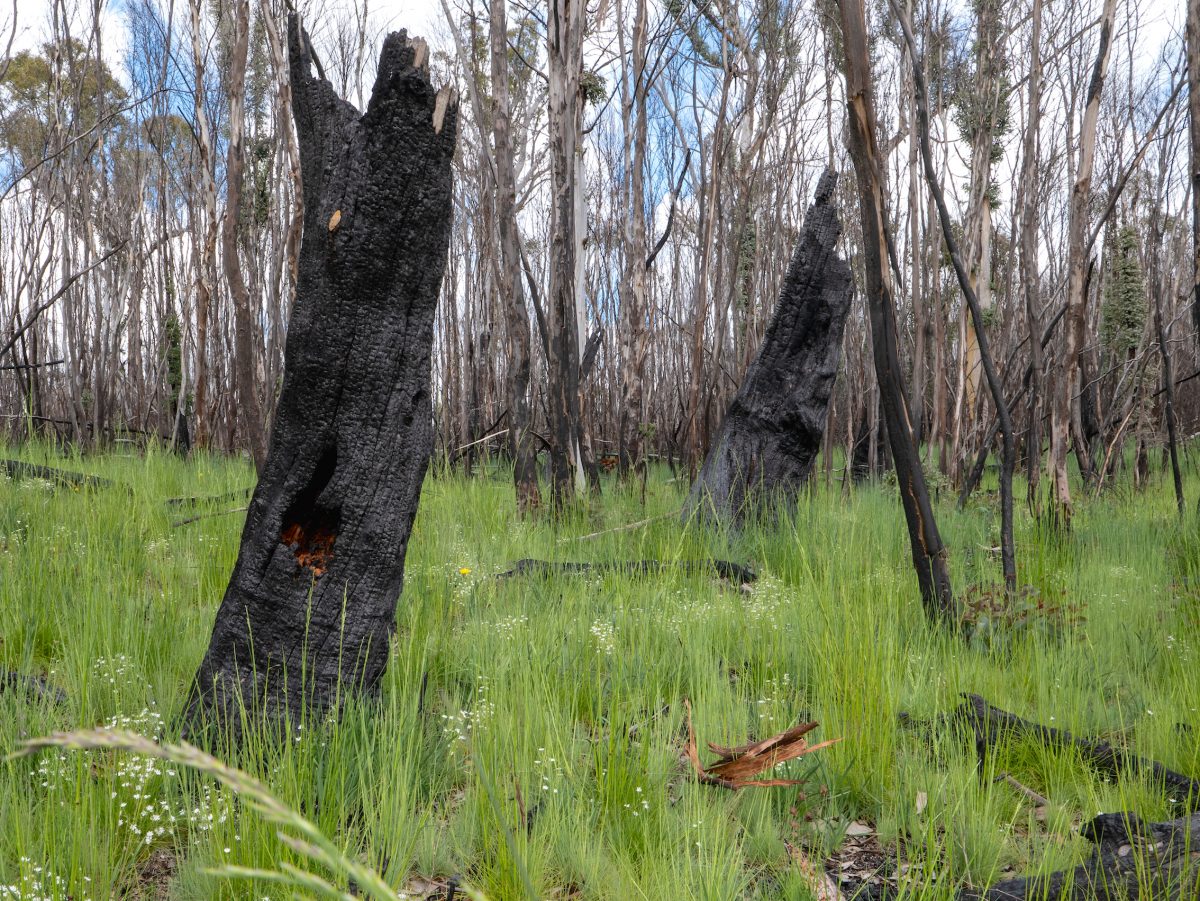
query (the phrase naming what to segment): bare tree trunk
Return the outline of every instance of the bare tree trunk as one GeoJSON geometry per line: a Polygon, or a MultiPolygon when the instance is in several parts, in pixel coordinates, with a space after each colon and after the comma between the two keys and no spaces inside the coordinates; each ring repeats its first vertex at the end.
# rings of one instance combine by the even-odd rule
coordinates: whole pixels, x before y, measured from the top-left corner
{"type": "Polygon", "coordinates": [[[1041,115],[1041,38],[1042,0],[1033,0],[1031,31],[1031,58],[1028,78],[1029,90],[1027,121],[1023,138],[1020,225],[1020,273],[1027,317],[1028,343],[1030,349],[1029,422],[1025,441],[1027,466],[1028,506],[1035,515],[1040,511],[1039,493],[1042,446],[1041,405],[1044,364],[1041,340],[1041,306],[1039,294],[1038,231],[1038,143],[1041,115]]]}
{"type": "Polygon", "coordinates": [[[266,441],[254,363],[254,326],[249,293],[245,282],[239,255],[242,186],[245,164],[244,131],[245,82],[250,24],[249,0],[238,0],[232,12],[234,30],[232,50],[227,77],[230,112],[229,132],[226,161],[226,203],[222,232],[223,263],[232,298],[235,322],[235,366],[239,419],[257,471],[261,473],[266,457],[266,441]]]}
{"type": "MultiPolygon", "coordinates": [[[[970,314],[976,341],[976,351],[986,377],[1000,425],[1003,442],[1000,478],[1001,520],[1001,553],[1005,584],[1009,591],[1016,590],[1016,571],[1013,520],[1012,480],[1015,454],[1014,432],[1001,382],[990,353],[989,342],[983,317],[983,305],[975,292],[969,275],[960,256],[950,217],[934,166],[929,132],[928,96],[921,67],[916,56],[916,46],[910,22],[897,1],[892,0],[892,7],[900,22],[912,58],[917,105],[917,122],[926,177],[938,210],[945,242],[970,314]]],[[[986,221],[988,206],[984,200],[984,220],[980,226],[985,246],[989,227],[986,221]]],[[[984,265],[983,272],[990,279],[990,269],[984,265]]]]}
{"type": "Polygon", "coordinates": [[[530,430],[531,418],[529,394],[531,370],[531,341],[529,320],[521,279],[519,244],[520,238],[516,222],[514,161],[510,132],[509,73],[505,0],[492,0],[490,24],[493,134],[495,147],[496,203],[499,237],[498,286],[506,318],[509,343],[509,377],[507,381],[510,439],[514,460],[514,482],[519,512],[528,513],[537,509],[541,502],[536,461],[536,450],[530,430]]]}
{"type": "Polygon", "coordinates": [[[427,46],[399,32],[385,40],[366,114],[337,97],[328,81],[312,76],[308,39],[294,14],[289,19],[289,52],[305,194],[305,224],[293,317],[287,338],[285,375],[268,457],[250,505],[237,561],[189,699],[186,720],[194,728],[211,718],[236,733],[243,704],[252,723],[261,715],[298,717],[339,704],[350,692],[376,690],[385,667],[401,589],[406,548],[432,446],[430,360],[434,315],[446,261],[452,210],[451,164],[457,126],[457,104],[448,87],[436,94],[429,83],[427,46]]]}
{"type": "Polygon", "coordinates": [[[1181,516],[1185,513],[1185,503],[1178,452],[1177,425],[1175,411],[1175,390],[1174,369],[1162,309],[1163,283],[1161,273],[1161,216],[1159,205],[1163,202],[1162,189],[1166,173],[1166,153],[1160,163],[1160,190],[1155,199],[1155,208],[1151,211],[1148,257],[1148,288],[1154,297],[1153,320],[1159,351],[1163,365],[1162,374],[1165,397],[1164,411],[1168,437],[1168,447],[1178,511],[1181,516]]]}
{"type": "MultiPolygon", "coordinates": [[[[622,475],[641,474],[645,470],[643,381],[648,339],[646,320],[647,310],[647,244],[645,220],[644,172],[647,148],[647,99],[649,76],[647,72],[647,0],[635,0],[632,52],[628,65],[632,72],[622,74],[622,118],[628,193],[624,240],[624,266],[621,287],[620,335],[621,396],[618,417],[618,462],[622,475]]],[[[621,21],[617,31],[624,29],[621,21]]]]}
{"type": "Polygon", "coordinates": [[[209,317],[213,303],[217,231],[216,190],[214,171],[214,152],[210,125],[206,107],[206,68],[201,29],[202,0],[189,0],[195,93],[194,107],[196,116],[204,228],[202,235],[197,234],[196,299],[195,442],[203,447],[210,438],[210,405],[208,397],[209,373],[208,367],[209,317]]]}
{"type": "Polygon", "coordinates": [[[1200,345],[1200,0],[1187,0],[1186,40],[1190,149],[1189,166],[1192,207],[1192,234],[1193,268],[1192,312],[1193,324],[1197,332],[1197,341],[1200,345]]]}
{"type": "Polygon", "coordinates": [[[580,429],[579,338],[577,284],[577,193],[582,187],[575,176],[582,126],[580,87],[585,6],[584,0],[550,0],[547,34],[549,91],[548,96],[552,195],[549,289],[550,348],[549,361],[552,500],[557,510],[585,488],[579,439],[580,429]]]}
{"type": "MultiPolygon", "coordinates": [[[[1090,194],[1100,101],[1107,70],[1116,0],[1105,0],[1100,26],[1099,47],[1088,90],[1080,135],[1080,156],[1070,201],[1068,236],[1068,267],[1066,339],[1052,407],[1051,434],[1051,470],[1053,489],[1052,516],[1059,528],[1070,529],[1072,506],[1067,467],[1067,444],[1069,432],[1075,432],[1077,445],[1087,442],[1079,418],[1080,403],[1075,398],[1081,383],[1081,356],[1085,342],[1087,286],[1087,238],[1090,194]]],[[[1081,461],[1087,456],[1085,447],[1078,447],[1081,461]]]]}
{"type": "Polygon", "coordinates": [[[917,448],[912,443],[912,429],[901,376],[891,274],[886,257],[886,230],[882,189],[879,179],[879,159],[875,143],[876,125],[863,0],[839,0],[845,63],[846,92],[849,120],[846,139],[859,182],[867,303],[870,316],[875,369],[902,502],[906,516],[914,564],[926,613],[934,620],[953,620],[955,603],[944,549],[933,513],[917,448]]]}

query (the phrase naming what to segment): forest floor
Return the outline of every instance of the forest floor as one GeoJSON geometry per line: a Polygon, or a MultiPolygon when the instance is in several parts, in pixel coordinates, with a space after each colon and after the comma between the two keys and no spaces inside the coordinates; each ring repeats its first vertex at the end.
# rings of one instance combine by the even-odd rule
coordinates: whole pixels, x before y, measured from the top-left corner
{"type": "MultiPolygon", "coordinates": [[[[410,545],[393,653],[380,702],[350,705],[340,722],[305,722],[281,740],[254,731],[230,759],[328,837],[336,853],[375,870],[404,897],[663,899],[809,898],[822,864],[843,887],[888,885],[905,898],[950,898],[958,887],[1074,865],[1090,852],[1079,825],[1099,813],[1127,810],[1153,821],[1180,815],[1166,792],[1136,776],[1105,779],[1074,754],[1014,741],[987,755],[981,779],[974,742],[944,719],[969,691],[1027,719],[1107,740],[1193,777],[1200,776],[1200,665],[1200,535],[1191,513],[1180,529],[1168,479],[1140,493],[1122,481],[1098,499],[1081,500],[1069,540],[1043,535],[1020,503],[1016,530],[1022,599],[1000,605],[995,495],[981,494],[960,513],[946,494],[937,507],[957,590],[974,612],[970,639],[930,624],[921,609],[895,487],[817,485],[791,521],[731,538],[678,523],[684,484],[655,469],[643,508],[636,493],[606,483],[604,496],[561,524],[518,520],[506,474],[429,477],[410,545]],[[687,698],[704,764],[715,760],[704,744],[740,745],[813,718],[812,742],[841,739],[764,775],[805,780],[804,786],[728,789],[698,783],[685,761],[687,698]],[[728,559],[754,565],[760,577],[748,588],[678,571],[496,578],[519,558],[583,561],[728,559]],[[655,516],[643,527],[581,540],[581,536],[655,516]],[[1002,774],[1046,799],[1033,801],[1002,774]]],[[[169,497],[226,495],[252,483],[252,471],[241,461],[199,455],[185,463],[161,453],[56,458],[36,447],[7,453],[112,480],[110,486],[67,488],[34,478],[0,480],[0,669],[41,679],[0,679],[0,754],[54,731],[107,725],[169,740],[237,553],[241,496],[190,507],[168,505],[169,497]]],[[[0,762],[0,898],[291,898],[288,886],[210,873],[215,868],[308,869],[346,890],[361,890],[279,840],[280,827],[209,776],[148,756],[52,749],[0,762]]],[[[1200,492],[1194,473],[1185,485],[1193,504],[1200,492]]]]}

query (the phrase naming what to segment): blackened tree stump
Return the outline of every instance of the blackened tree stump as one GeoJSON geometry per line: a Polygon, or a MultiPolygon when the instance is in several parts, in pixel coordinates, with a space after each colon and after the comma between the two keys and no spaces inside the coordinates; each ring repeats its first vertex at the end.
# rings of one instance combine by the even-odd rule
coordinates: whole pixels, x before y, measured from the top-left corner
{"type": "Polygon", "coordinates": [[[831,169],[822,175],[784,282],[777,305],[758,352],[727,411],[717,438],[689,494],[684,517],[695,515],[737,525],[751,513],[779,503],[790,504],[810,474],[822,442],[830,397],[836,376],[844,327],[853,293],[850,267],[837,255],[836,246],[841,227],[833,197],[837,176],[831,169]]]}
{"type": "Polygon", "coordinates": [[[375,689],[386,664],[402,582],[405,552],[432,446],[430,367],[433,320],[446,260],[452,213],[451,176],[458,108],[449,88],[435,93],[429,79],[426,44],[401,32],[386,37],[366,114],[336,96],[328,80],[313,76],[311,46],[293,14],[288,35],[292,89],[303,181],[304,229],[294,306],[285,347],[285,374],[266,463],[250,504],[235,567],[190,696],[185,721],[191,730],[210,718],[237,731],[241,703],[255,716],[320,711],[348,693],[375,689]]]}

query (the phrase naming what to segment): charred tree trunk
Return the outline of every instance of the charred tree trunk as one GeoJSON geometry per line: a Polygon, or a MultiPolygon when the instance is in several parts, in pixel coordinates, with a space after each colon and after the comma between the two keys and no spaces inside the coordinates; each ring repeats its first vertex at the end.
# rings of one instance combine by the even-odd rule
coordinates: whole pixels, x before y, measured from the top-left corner
{"type": "Polygon", "coordinates": [[[836,244],[841,228],[833,198],[837,175],[830,169],[821,177],[772,319],[758,352],[726,414],[718,436],[694,484],[685,509],[685,517],[696,514],[735,524],[755,510],[775,502],[788,503],[810,475],[821,445],[852,294],[850,267],[837,255],[836,244]]]}
{"type": "Polygon", "coordinates": [[[913,432],[902,380],[891,272],[887,263],[884,197],[876,138],[876,122],[863,0],[838,0],[842,30],[848,115],[847,144],[859,182],[860,208],[864,247],[865,289],[871,328],[875,372],[879,383],[883,411],[908,528],[913,561],[926,613],[935,621],[952,621],[955,613],[955,602],[944,548],[934,516],[919,455],[912,438],[913,432]]]}
{"type": "MultiPolygon", "coordinates": [[[[1009,591],[1016,590],[1016,571],[1013,520],[1012,482],[1015,454],[1014,430],[1000,379],[990,352],[989,342],[983,320],[983,305],[961,258],[953,231],[952,222],[934,166],[929,135],[928,97],[921,64],[910,22],[896,0],[892,0],[893,10],[899,19],[912,63],[919,137],[926,178],[939,213],[943,236],[969,312],[975,336],[974,355],[983,368],[996,411],[1003,444],[1000,478],[1002,566],[1006,586],[1009,591]]],[[[984,256],[988,255],[986,234],[988,227],[986,199],[980,229],[983,236],[980,243],[984,256]]],[[[980,264],[983,281],[990,281],[990,264],[980,264]]]]}
{"type": "Polygon", "coordinates": [[[430,366],[433,319],[447,254],[452,209],[451,166],[458,109],[448,88],[436,94],[429,82],[427,47],[400,32],[385,39],[369,107],[363,116],[310,71],[313,60],[308,38],[292,15],[288,37],[295,118],[301,156],[305,218],[295,303],[285,350],[286,371],[266,463],[249,508],[236,564],[189,700],[186,722],[197,728],[207,715],[236,730],[240,703],[253,713],[275,715],[327,708],[347,691],[375,689],[386,664],[408,539],[432,445],[430,366]]]}

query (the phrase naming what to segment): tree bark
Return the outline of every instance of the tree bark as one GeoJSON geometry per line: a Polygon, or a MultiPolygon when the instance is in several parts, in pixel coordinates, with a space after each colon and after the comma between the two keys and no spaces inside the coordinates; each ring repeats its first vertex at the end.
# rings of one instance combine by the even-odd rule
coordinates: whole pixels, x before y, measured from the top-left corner
{"type": "MultiPolygon", "coordinates": [[[[983,304],[976,293],[959,252],[947,206],[934,168],[929,132],[928,95],[910,22],[897,1],[892,0],[893,10],[899,19],[912,61],[917,105],[917,123],[926,177],[938,210],[943,234],[971,319],[976,340],[975,354],[984,371],[996,411],[1003,443],[1000,479],[1002,565],[1005,584],[1009,591],[1016,590],[1016,571],[1013,520],[1012,480],[1015,454],[1014,431],[1002,385],[991,355],[983,314],[983,304]]],[[[988,259],[989,228],[986,196],[983,200],[983,216],[980,224],[981,244],[988,259]]],[[[980,268],[983,276],[990,282],[990,269],[985,259],[980,268]]]]}
{"type": "Polygon", "coordinates": [[[506,11],[504,0],[494,0],[492,7],[490,24],[492,99],[496,203],[499,238],[498,285],[506,319],[510,355],[508,385],[510,443],[513,450],[514,481],[518,510],[522,513],[532,512],[540,506],[541,501],[536,462],[536,450],[530,430],[531,417],[529,395],[531,371],[530,324],[521,281],[518,231],[516,213],[514,160],[510,129],[510,107],[506,11]]]}
{"type": "Polygon", "coordinates": [[[548,69],[548,101],[552,192],[549,297],[550,339],[549,343],[550,447],[552,501],[558,510],[585,488],[579,437],[580,429],[579,331],[577,302],[578,242],[577,228],[578,202],[575,193],[583,188],[576,177],[582,127],[582,103],[580,92],[585,5],[584,0],[551,0],[547,29],[548,69]]]}
{"type": "MultiPolygon", "coordinates": [[[[1178,512],[1181,517],[1185,514],[1185,502],[1178,451],[1178,431],[1175,411],[1174,368],[1162,311],[1163,280],[1161,276],[1162,230],[1158,205],[1161,201],[1160,193],[1150,217],[1148,286],[1154,297],[1153,319],[1158,348],[1163,364],[1162,376],[1165,394],[1164,414],[1168,438],[1168,448],[1178,512]]],[[[1160,184],[1165,182],[1165,154],[1160,167],[1160,184]]]]}
{"type": "Polygon", "coordinates": [[[840,357],[842,337],[853,291],[850,267],[838,255],[836,247],[841,227],[833,197],[837,175],[830,169],[821,177],[771,321],[757,354],[725,416],[716,440],[691,490],[684,512],[685,518],[695,515],[737,525],[756,510],[768,508],[772,503],[789,504],[809,476],[820,448],[840,357]]]}
{"type": "Polygon", "coordinates": [[[1051,505],[1054,522],[1061,528],[1069,530],[1072,510],[1067,464],[1068,432],[1075,431],[1077,456],[1084,470],[1090,460],[1080,416],[1080,401],[1075,399],[1077,386],[1085,383],[1080,377],[1085,339],[1087,287],[1087,226],[1099,107],[1110,53],[1116,0],[1105,0],[1100,26],[1099,46],[1088,90],[1080,137],[1080,157],[1070,200],[1068,235],[1068,268],[1066,338],[1051,411],[1051,472],[1054,494],[1051,505]]]}
{"type": "Polygon", "coordinates": [[[619,337],[621,393],[618,427],[618,464],[622,477],[644,474],[646,463],[644,455],[644,407],[643,384],[649,337],[647,331],[647,241],[644,206],[645,202],[644,177],[648,138],[647,107],[649,76],[647,70],[647,0],[636,0],[632,33],[632,56],[628,64],[629,72],[622,72],[622,118],[628,199],[624,227],[624,267],[622,275],[619,337]]]}
{"type": "Polygon", "coordinates": [[[193,230],[196,267],[195,397],[195,442],[201,446],[206,445],[211,435],[210,406],[208,398],[209,368],[208,364],[209,318],[213,301],[217,234],[216,192],[213,142],[206,104],[206,69],[201,28],[202,0],[189,0],[191,23],[191,43],[195,84],[194,107],[197,124],[196,134],[200,171],[204,229],[202,235],[193,230]]]}
{"type": "Polygon", "coordinates": [[[384,42],[373,92],[365,115],[336,96],[328,80],[312,76],[309,40],[294,15],[289,18],[288,39],[295,119],[301,156],[305,217],[296,297],[285,349],[285,375],[267,460],[249,508],[237,561],[188,703],[186,722],[197,727],[207,715],[236,731],[241,703],[256,716],[329,708],[349,692],[375,690],[385,665],[402,581],[406,547],[432,445],[430,362],[434,314],[446,260],[452,209],[451,167],[458,107],[448,87],[437,94],[430,85],[425,44],[394,32],[384,42]]]}
{"type": "Polygon", "coordinates": [[[1042,0],[1034,0],[1032,12],[1028,110],[1025,132],[1023,137],[1020,230],[1020,276],[1027,316],[1030,353],[1029,423],[1025,441],[1026,454],[1027,498],[1030,511],[1036,515],[1040,511],[1039,496],[1042,448],[1041,405],[1044,361],[1039,334],[1041,327],[1041,307],[1039,295],[1038,229],[1038,142],[1041,114],[1041,38],[1042,0]]]}
{"type": "Polygon", "coordinates": [[[1187,0],[1186,53],[1187,65],[1190,151],[1189,168],[1191,187],[1193,268],[1192,315],[1200,344],[1200,0],[1187,0]]]}
{"type": "Polygon", "coordinates": [[[257,471],[261,473],[266,455],[266,439],[254,363],[254,331],[250,297],[241,266],[238,247],[241,228],[241,198],[245,164],[244,132],[245,85],[250,25],[249,0],[238,0],[233,9],[234,37],[228,79],[230,118],[226,162],[226,203],[222,232],[223,267],[233,301],[235,328],[234,360],[238,403],[238,413],[244,438],[248,446],[257,471]]]}
{"type": "Polygon", "coordinates": [[[912,428],[903,386],[890,270],[885,255],[886,239],[883,190],[879,177],[879,158],[875,142],[876,125],[863,0],[839,0],[844,52],[848,116],[847,143],[859,182],[860,210],[864,247],[865,289],[871,327],[874,362],[893,459],[910,538],[914,566],[926,612],[933,620],[949,620],[954,618],[955,604],[944,548],[933,513],[919,455],[912,439],[912,428]]]}

